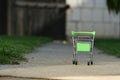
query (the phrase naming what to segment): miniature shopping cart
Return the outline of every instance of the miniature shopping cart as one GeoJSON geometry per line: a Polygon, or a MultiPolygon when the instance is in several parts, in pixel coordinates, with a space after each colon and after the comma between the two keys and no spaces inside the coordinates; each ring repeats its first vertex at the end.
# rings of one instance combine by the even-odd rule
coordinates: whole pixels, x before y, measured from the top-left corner
{"type": "Polygon", "coordinates": [[[87,62],[87,65],[93,65],[93,49],[94,45],[95,31],[93,32],[76,32],[72,31],[72,35],[73,45],[74,50],[73,57],[73,61],[72,61],[74,65],[77,65],[78,64],[77,55],[79,53],[88,53],[89,54],[89,58],[87,62]]]}

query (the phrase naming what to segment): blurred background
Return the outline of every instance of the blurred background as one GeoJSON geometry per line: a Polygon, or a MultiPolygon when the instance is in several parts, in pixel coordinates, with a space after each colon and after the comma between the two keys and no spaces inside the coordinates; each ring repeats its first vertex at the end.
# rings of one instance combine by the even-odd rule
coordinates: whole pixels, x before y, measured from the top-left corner
{"type": "Polygon", "coordinates": [[[69,39],[71,35],[71,31],[96,31],[96,37],[101,38],[120,38],[120,15],[115,13],[109,13],[106,3],[107,0],[1,0],[0,5],[0,34],[3,35],[8,35],[27,36],[44,36],[51,37],[56,40],[62,40],[69,39]]]}

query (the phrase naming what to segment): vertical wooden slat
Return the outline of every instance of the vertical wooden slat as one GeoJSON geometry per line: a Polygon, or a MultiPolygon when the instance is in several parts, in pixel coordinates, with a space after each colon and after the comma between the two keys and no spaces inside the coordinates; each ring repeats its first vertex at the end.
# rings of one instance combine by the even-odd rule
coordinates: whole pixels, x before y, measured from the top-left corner
{"type": "Polygon", "coordinates": [[[20,7],[17,11],[17,33],[19,36],[23,36],[24,34],[24,30],[23,25],[24,27],[24,21],[23,23],[24,19],[24,10],[21,8],[20,7]]]}
{"type": "Polygon", "coordinates": [[[35,36],[37,34],[37,30],[40,28],[38,28],[39,24],[40,24],[42,23],[38,23],[39,19],[39,15],[42,15],[38,13],[40,12],[36,9],[34,9],[32,10],[33,16],[32,15],[33,19],[32,18],[33,22],[32,31],[35,36]]]}
{"type": "Polygon", "coordinates": [[[33,9],[32,12],[33,13],[32,20],[33,21],[32,24],[33,22],[32,31],[34,33],[31,33],[35,35],[36,32],[35,27],[37,26],[36,22],[37,24],[36,18],[37,14],[35,13],[37,13],[36,9],[33,9]]]}
{"type": "Polygon", "coordinates": [[[24,9],[24,35],[30,35],[29,32],[29,24],[30,26],[29,21],[31,18],[29,15],[29,8],[27,7],[25,8],[24,9]]]}
{"type": "Polygon", "coordinates": [[[12,16],[13,18],[12,13],[12,7],[14,0],[8,0],[8,19],[7,23],[8,21],[7,29],[7,33],[8,35],[12,35],[12,16]]]}
{"type": "Polygon", "coordinates": [[[37,24],[39,24],[38,28],[40,32],[42,29],[45,23],[46,15],[45,15],[45,10],[44,9],[40,9],[39,14],[36,14],[39,15],[39,19],[37,24]],[[40,15],[39,15],[40,14],[40,15]]]}
{"type": "Polygon", "coordinates": [[[33,14],[32,16],[32,12],[29,8],[28,13],[29,18],[28,25],[29,23],[28,28],[28,35],[31,35],[32,33],[33,19],[32,21],[33,17],[32,19],[33,14]]]}

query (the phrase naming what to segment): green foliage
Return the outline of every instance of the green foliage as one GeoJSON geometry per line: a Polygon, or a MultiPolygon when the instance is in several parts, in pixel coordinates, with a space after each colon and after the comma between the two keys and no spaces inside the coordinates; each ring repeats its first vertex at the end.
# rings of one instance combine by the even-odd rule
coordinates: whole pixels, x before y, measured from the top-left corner
{"type": "Polygon", "coordinates": [[[120,39],[96,39],[95,42],[95,47],[96,47],[104,51],[105,53],[116,56],[116,57],[120,57],[120,39]]]}
{"type": "Polygon", "coordinates": [[[120,0],[106,0],[107,7],[110,12],[112,11],[118,14],[120,11],[120,0]]]}
{"type": "Polygon", "coordinates": [[[9,37],[10,36],[0,36],[0,64],[16,64],[20,61],[23,60],[27,60],[22,56],[26,53],[28,53],[34,49],[35,47],[40,46],[46,43],[51,41],[51,39],[44,37],[19,37],[15,36],[17,37],[13,36],[9,37]]]}

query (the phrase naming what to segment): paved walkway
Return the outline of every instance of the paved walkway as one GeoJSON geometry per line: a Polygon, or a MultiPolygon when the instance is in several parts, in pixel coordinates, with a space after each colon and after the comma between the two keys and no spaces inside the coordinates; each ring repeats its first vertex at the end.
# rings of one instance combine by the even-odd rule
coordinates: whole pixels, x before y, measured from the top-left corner
{"type": "Polygon", "coordinates": [[[88,54],[79,54],[78,56],[79,62],[77,66],[73,65],[72,64],[72,57],[73,49],[71,44],[54,43],[50,43],[40,48],[36,49],[33,53],[26,55],[25,55],[28,59],[30,61],[26,62],[22,62],[20,65],[0,65],[0,75],[5,75],[21,77],[27,77],[40,78],[44,78],[61,79],[82,80],[99,80],[103,78],[105,80],[107,80],[109,77],[110,79],[109,80],[120,80],[120,59],[116,58],[112,56],[107,56],[109,55],[102,54],[102,52],[96,49],[94,49],[94,65],[92,66],[87,66],[88,54]],[[113,79],[111,77],[114,77],[114,79],[113,79]],[[94,77],[95,79],[92,78],[94,77]],[[102,78],[97,78],[100,77],[102,78]]]}

